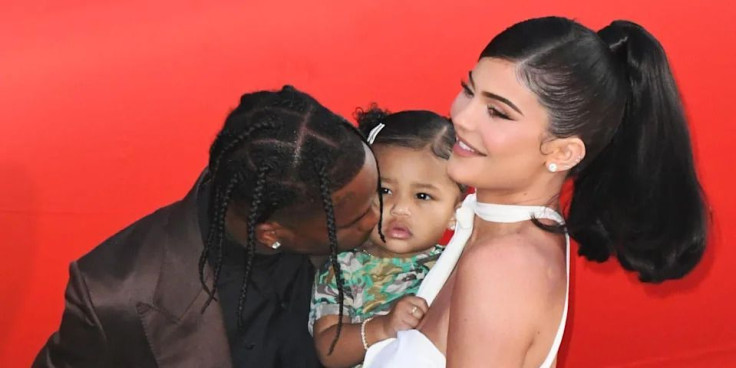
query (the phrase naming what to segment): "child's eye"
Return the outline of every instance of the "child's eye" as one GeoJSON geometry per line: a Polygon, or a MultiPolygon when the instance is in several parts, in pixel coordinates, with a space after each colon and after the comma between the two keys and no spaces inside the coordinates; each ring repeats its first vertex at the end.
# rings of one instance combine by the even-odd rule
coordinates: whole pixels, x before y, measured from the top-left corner
{"type": "Polygon", "coordinates": [[[468,85],[468,84],[463,81],[461,81],[461,85],[463,90],[464,95],[465,95],[468,97],[472,97],[474,96],[473,92],[468,85]]]}
{"type": "Polygon", "coordinates": [[[417,193],[416,196],[417,199],[424,200],[431,200],[433,199],[432,196],[426,193],[417,193]]]}
{"type": "Polygon", "coordinates": [[[384,194],[391,194],[391,190],[387,188],[383,187],[382,187],[379,189],[379,193],[383,195],[384,194]]]}
{"type": "Polygon", "coordinates": [[[509,116],[501,112],[495,108],[491,106],[488,106],[488,112],[491,117],[498,117],[506,120],[510,120],[509,116]]]}

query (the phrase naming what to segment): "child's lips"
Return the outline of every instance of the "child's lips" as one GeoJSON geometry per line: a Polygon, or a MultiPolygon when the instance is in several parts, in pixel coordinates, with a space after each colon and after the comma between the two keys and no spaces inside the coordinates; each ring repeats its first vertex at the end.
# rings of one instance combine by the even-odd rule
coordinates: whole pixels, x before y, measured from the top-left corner
{"type": "Polygon", "coordinates": [[[390,238],[402,240],[409,239],[412,235],[412,233],[406,225],[393,223],[386,228],[385,235],[390,238]]]}

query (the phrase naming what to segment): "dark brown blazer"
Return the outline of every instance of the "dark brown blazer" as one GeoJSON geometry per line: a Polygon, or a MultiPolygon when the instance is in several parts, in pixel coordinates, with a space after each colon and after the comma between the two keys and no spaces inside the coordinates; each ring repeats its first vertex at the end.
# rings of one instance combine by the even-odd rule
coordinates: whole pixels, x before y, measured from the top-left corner
{"type": "Polygon", "coordinates": [[[104,242],[70,266],[70,278],[65,295],[66,304],[59,330],[51,336],[36,358],[33,367],[218,367],[231,367],[231,357],[221,310],[215,303],[201,313],[207,294],[203,291],[197,270],[199,257],[203,246],[197,215],[197,190],[201,182],[201,178],[184,199],[161,209],[136,222],[104,242]]]}

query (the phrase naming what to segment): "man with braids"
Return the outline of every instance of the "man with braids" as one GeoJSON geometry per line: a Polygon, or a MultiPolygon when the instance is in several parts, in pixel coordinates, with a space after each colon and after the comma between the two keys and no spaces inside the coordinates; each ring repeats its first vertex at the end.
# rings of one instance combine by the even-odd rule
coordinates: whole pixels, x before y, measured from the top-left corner
{"type": "Polygon", "coordinates": [[[156,211],[112,237],[71,265],[65,309],[60,327],[37,356],[33,367],[308,367],[319,365],[307,324],[314,271],[309,255],[329,255],[337,268],[336,252],[360,246],[379,219],[373,205],[379,181],[375,159],[357,130],[344,119],[332,113],[309,96],[288,86],[277,92],[259,92],[243,95],[239,105],[229,116],[211,148],[209,165],[188,195],[180,201],[156,211]]]}

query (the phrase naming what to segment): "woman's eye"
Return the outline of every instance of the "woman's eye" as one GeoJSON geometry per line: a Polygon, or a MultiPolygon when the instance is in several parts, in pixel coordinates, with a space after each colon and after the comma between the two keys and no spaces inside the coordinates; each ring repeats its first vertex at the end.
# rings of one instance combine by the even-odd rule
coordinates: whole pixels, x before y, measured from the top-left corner
{"type": "Polygon", "coordinates": [[[422,200],[431,200],[432,198],[433,197],[426,193],[417,193],[416,198],[422,200]]]}
{"type": "Polygon", "coordinates": [[[387,188],[383,187],[382,186],[379,190],[379,193],[382,194],[391,194],[391,190],[387,188]]]}
{"type": "Polygon", "coordinates": [[[501,112],[497,109],[491,106],[488,106],[488,112],[491,117],[498,117],[503,119],[510,120],[509,116],[501,112]]]}
{"type": "Polygon", "coordinates": [[[462,81],[461,80],[462,91],[463,89],[463,94],[467,96],[468,97],[472,97],[474,96],[473,92],[468,85],[468,84],[462,81]]]}

